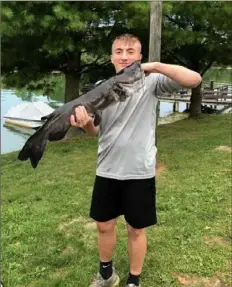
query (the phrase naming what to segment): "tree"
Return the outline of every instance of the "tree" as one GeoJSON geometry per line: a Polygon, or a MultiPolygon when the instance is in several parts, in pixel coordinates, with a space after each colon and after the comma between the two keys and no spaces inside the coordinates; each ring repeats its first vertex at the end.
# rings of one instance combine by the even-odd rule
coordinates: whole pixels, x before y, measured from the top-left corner
{"type": "MultiPolygon", "coordinates": [[[[167,2],[165,7],[164,16],[165,20],[164,25],[162,43],[162,57],[169,61],[183,65],[193,70],[198,72],[203,76],[208,69],[214,64],[221,65],[232,65],[232,31],[230,23],[230,19],[232,19],[232,6],[230,2],[218,2],[214,1],[210,2],[204,1],[200,2],[188,1],[182,1],[180,2],[167,2]]],[[[201,113],[201,84],[197,87],[192,89],[190,111],[190,117],[198,117],[201,113]]]]}
{"type": "Polygon", "coordinates": [[[147,3],[115,2],[105,2],[59,1],[54,2],[47,1],[25,2],[8,1],[2,3],[1,11],[2,17],[2,57],[1,70],[3,75],[5,75],[6,83],[11,86],[37,88],[38,80],[40,80],[39,85],[45,84],[47,77],[54,71],[59,71],[65,75],[65,102],[69,101],[75,98],[79,95],[79,86],[81,77],[96,68],[109,64],[109,53],[112,39],[116,34],[132,31],[136,25],[141,25],[143,18],[139,19],[139,10],[147,3]]]}

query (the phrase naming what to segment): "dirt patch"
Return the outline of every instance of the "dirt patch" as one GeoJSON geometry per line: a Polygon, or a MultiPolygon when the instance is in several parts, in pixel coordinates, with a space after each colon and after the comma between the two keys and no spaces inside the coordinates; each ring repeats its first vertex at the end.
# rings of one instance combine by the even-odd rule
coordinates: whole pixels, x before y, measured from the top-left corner
{"type": "Polygon", "coordinates": [[[96,230],[96,223],[94,222],[89,222],[85,225],[85,229],[90,230],[96,230]]]}
{"type": "Polygon", "coordinates": [[[60,217],[60,221],[66,221],[69,217],[69,215],[65,214],[60,217]]]}
{"type": "Polygon", "coordinates": [[[60,223],[59,227],[58,228],[59,231],[66,231],[70,228],[72,228],[72,226],[80,222],[81,220],[79,217],[77,218],[75,218],[68,222],[66,222],[60,223]]]}
{"type": "Polygon", "coordinates": [[[62,254],[72,254],[74,251],[73,247],[68,245],[63,251],[62,254]]]}
{"type": "Polygon", "coordinates": [[[220,172],[223,173],[230,173],[231,175],[232,169],[221,169],[220,172]]]}
{"type": "Polygon", "coordinates": [[[194,276],[183,275],[176,273],[174,273],[174,275],[183,286],[196,287],[225,287],[225,285],[220,279],[215,276],[214,276],[211,278],[206,278],[194,276]]]}
{"type": "Polygon", "coordinates": [[[64,233],[66,237],[69,237],[76,236],[77,233],[80,234],[83,239],[88,237],[93,237],[94,232],[92,232],[96,230],[96,225],[94,221],[90,218],[81,216],[74,218],[65,221],[63,217],[61,219],[60,223],[58,227],[58,231],[64,233]]]}
{"type": "Polygon", "coordinates": [[[61,222],[58,228],[59,231],[64,231],[62,230],[67,229],[73,226],[73,225],[77,225],[81,224],[84,228],[89,229],[94,229],[95,223],[89,218],[81,216],[74,218],[68,222],[62,222],[66,219],[63,217],[61,218],[62,224],[61,222]]]}
{"type": "Polygon", "coordinates": [[[13,246],[11,247],[19,248],[21,245],[22,244],[18,241],[9,245],[13,246]]]}
{"type": "Polygon", "coordinates": [[[225,287],[225,284],[224,283],[220,281],[221,280],[215,277],[214,277],[210,279],[204,279],[204,281],[205,281],[203,286],[206,287],[225,287]]]}
{"type": "Polygon", "coordinates": [[[174,275],[182,285],[187,286],[193,286],[199,284],[201,282],[201,278],[195,277],[186,276],[177,274],[176,272],[174,275]]]}
{"type": "Polygon", "coordinates": [[[164,163],[160,162],[159,161],[156,165],[156,173],[155,171],[156,177],[159,177],[167,168],[167,167],[164,163]]]}
{"type": "Polygon", "coordinates": [[[65,268],[58,268],[53,272],[54,273],[50,275],[50,279],[51,278],[55,279],[54,278],[64,277],[68,274],[68,270],[65,268]]]}
{"type": "Polygon", "coordinates": [[[219,245],[225,247],[230,247],[230,245],[228,241],[226,241],[223,237],[215,236],[214,237],[204,236],[203,239],[206,244],[210,246],[217,245],[219,245]]]}
{"type": "Polygon", "coordinates": [[[229,207],[227,210],[228,213],[231,214],[232,214],[232,207],[229,207]]]}
{"type": "Polygon", "coordinates": [[[228,285],[229,284],[225,284],[226,287],[230,287],[229,286],[231,287],[231,284],[230,285],[231,280],[231,269],[232,271],[231,267],[232,269],[231,263],[228,264],[227,272],[220,272],[218,271],[214,274],[216,278],[217,278],[222,282],[227,282],[230,284],[228,285]]]}
{"type": "Polygon", "coordinates": [[[231,152],[232,151],[232,147],[228,146],[219,146],[215,148],[217,149],[216,150],[224,151],[229,152],[231,152]]]}

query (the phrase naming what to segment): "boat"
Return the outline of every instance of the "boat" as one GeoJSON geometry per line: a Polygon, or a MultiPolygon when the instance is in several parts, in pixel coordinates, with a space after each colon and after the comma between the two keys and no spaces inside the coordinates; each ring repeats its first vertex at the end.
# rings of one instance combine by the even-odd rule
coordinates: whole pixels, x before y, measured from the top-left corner
{"type": "Polygon", "coordinates": [[[11,108],[3,117],[5,120],[5,124],[9,124],[13,126],[17,126],[30,129],[37,129],[43,125],[46,122],[41,120],[41,117],[45,116],[53,112],[55,110],[47,104],[43,102],[28,102],[17,105],[11,108]]]}

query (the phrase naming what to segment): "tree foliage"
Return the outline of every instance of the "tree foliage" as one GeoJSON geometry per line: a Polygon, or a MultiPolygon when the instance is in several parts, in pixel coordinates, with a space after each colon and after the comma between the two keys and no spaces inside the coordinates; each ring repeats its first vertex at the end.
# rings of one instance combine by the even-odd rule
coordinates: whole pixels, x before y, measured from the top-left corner
{"type": "MultiPolygon", "coordinates": [[[[230,22],[232,18],[232,4],[229,2],[205,1],[200,2],[188,1],[181,1],[179,2],[167,2],[165,7],[164,18],[163,41],[162,45],[163,56],[169,61],[174,61],[175,63],[183,65],[198,72],[203,76],[208,69],[213,65],[228,66],[232,64],[232,28],[230,22]]],[[[195,117],[201,113],[201,96],[200,91],[201,85],[195,89],[192,90],[190,116],[195,117]]]]}
{"type": "MultiPolygon", "coordinates": [[[[119,34],[128,32],[133,33],[139,37],[143,45],[143,61],[148,60],[150,8],[150,2],[146,1],[67,1],[3,1],[1,9],[2,55],[1,70],[8,85],[20,87],[35,88],[47,87],[48,91],[52,89],[52,81],[47,81],[49,75],[54,71],[62,73],[65,77],[65,102],[78,96],[81,81],[82,85],[89,82],[95,82],[114,73],[114,69],[110,63],[110,53],[112,40],[119,34]]],[[[232,17],[232,6],[231,2],[205,1],[196,2],[192,1],[163,2],[162,52],[161,57],[161,62],[181,64],[199,72],[202,76],[213,65],[232,65],[232,35],[230,21],[232,17]]],[[[201,102],[200,87],[192,90],[191,107],[192,116],[200,113],[201,102]]]]}
{"type": "Polygon", "coordinates": [[[70,100],[78,96],[80,79],[83,74],[103,65],[109,63],[109,55],[111,44],[111,40],[118,34],[126,31],[133,30],[135,24],[143,27],[143,19],[138,17],[138,12],[144,4],[129,2],[99,2],[65,1],[51,2],[47,1],[25,2],[12,2],[2,2],[2,73],[7,75],[7,82],[12,85],[23,86],[27,85],[29,82],[45,78],[53,71],[59,71],[65,75],[66,79],[66,101],[70,100]]]}
{"type": "Polygon", "coordinates": [[[193,1],[183,1],[179,2],[167,3],[166,10],[164,14],[164,35],[163,52],[167,53],[178,62],[183,64],[196,71],[201,73],[202,76],[212,64],[225,65],[230,65],[232,62],[232,56],[231,52],[232,48],[232,30],[229,19],[232,19],[232,6],[230,2],[203,1],[197,3],[193,1]]]}

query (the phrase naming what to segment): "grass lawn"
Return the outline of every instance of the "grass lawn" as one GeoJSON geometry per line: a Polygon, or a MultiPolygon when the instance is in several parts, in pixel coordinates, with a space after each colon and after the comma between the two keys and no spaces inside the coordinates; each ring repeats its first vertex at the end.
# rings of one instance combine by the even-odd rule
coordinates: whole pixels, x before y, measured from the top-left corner
{"type": "Polygon", "coordinates": [[[215,68],[211,68],[204,74],[203,79],[203,81],[207,81],[207,82],[211,81],[215,81],[217,85],[217,83],[227,83],[231,85],[232,79],[232,71],[231,69],[227,69],[219,68],[220,69],[215,68]]]}
{"type": "MultiPolygon", "coordinates": [[[[211,287],[230,286],[231,234],[230,226],[231,220],[231,147],[231,114],[205,116],[199,120],[183,120],[158,127],[158,161],[163,169],[157,180],[157,192],[158,224],[148,229],[148,250],[142,276],[142,287],[198,286],[211,287]]],[[[92,189],[95,174],[97,147],[97,139],[86,136],[65,142],[49,143],[45,154],[35,171],[28,162],[16,161],[17,152],[1,155],[2,193],[2,278],[5,287],[72,287],[87,287],[98,268],[98,255],[96,245],[96,234],[95,225],[88,216],[92,189]]],[[[115,251],[114,262],[121,279],[121,287],[125,286],[128,271],[126,227],[122,216],[118,221],[118,243],[115,251]]]]}

